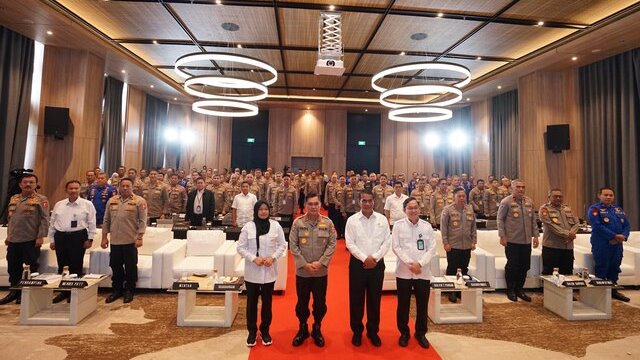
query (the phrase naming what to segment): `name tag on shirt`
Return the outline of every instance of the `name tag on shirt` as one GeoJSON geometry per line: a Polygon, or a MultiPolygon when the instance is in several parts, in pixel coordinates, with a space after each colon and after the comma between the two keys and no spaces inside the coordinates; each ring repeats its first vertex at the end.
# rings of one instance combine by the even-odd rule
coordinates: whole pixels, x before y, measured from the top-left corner
{"type": "Polygon", "coordinates": [[[417,246],[418,250],[424,250],[424,241],[422,239],[418,239],[417,242],[417,246]]]}
{"type": "Polygon", "coordinates": [[[72,228],[77,228],[78,224],[78,221],[76,220],[72,220],[70,226],[72,228]]]}

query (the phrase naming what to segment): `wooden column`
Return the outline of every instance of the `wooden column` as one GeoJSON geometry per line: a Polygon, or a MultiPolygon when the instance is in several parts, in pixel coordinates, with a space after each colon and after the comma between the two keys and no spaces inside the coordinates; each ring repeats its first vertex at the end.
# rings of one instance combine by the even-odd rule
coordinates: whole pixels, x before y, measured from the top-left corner
{"type": "Polygon", "coordinates": [[[146,102],[146,94],[139,89],[129,86],[126,113],[125,132],[124,147],[125,151],[124,158],[124,165],[128,168],[135,168],[139,171],[142,165],[142,152],[144,128],[144,121],[146,102]]]}
{"type": "Polygon", "coordinates": [[[475,179],[482,179],[486,180],[491,171],[490,164],[490,146],[489,142],[490,116],[489,114],[490,110],[489,100],[486,99],[472,104],[471,114],[474,130],[474,136],[472,140],[471,165],[471,173],[475,179]]]}
{"type": "Polygon", "coordinates": [[[35,172],[39,176],[41,188],[40,192],[49,197],[52,204],[66,196],[64,189],[65,182],[72,179],[84,179],[86,170],[92,169],[98,164],[101,135],[101,108],[103,96],[104,70],[104,59],[86,51],[48,46],[45,46],[42,85],[36,151],[35,172]],[[68,107],[71,120],[69,133],[62,141],[49,136],[44,136],[44,106],[68,107]]]}

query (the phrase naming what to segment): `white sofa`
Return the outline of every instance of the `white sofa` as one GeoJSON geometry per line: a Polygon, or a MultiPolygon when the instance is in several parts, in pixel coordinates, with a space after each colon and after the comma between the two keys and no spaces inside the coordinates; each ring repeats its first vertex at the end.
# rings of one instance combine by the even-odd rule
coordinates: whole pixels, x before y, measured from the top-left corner
{"type": "MultiPolygon", "coordinates": [[[[244,276],[244,271],[245,261],[237,252],[237,245],[235,241],[233,241],[233,245],[225,250],[225,275],[230,276],[244,276]]],[[[278,258],[277,262],[278,270],[278,275],[274,287],[274,291],[282,291],[286,290],[288,269],[288,242],[287,247],[282,256],[278,258]]]]}
{"type": "Polygon", "coordinates": [[[199,273],[211,275],[215,269],[220,276],[226,274],[225,269],[225,254],[228,248],[234,245],[235,241],[227,241],[225,233],[220,230],[202,230],[200,231],[188,231],[186,240],[176,240],[169,244],[163,250],[162,288],[167,288],[171,287],[174,281],[178,280],[185,275],[191,275],[195,273],[199,273]]]}
{"type": "MultiPolygon", "coordinates": [[[[385,267],[382,291],[393,291],[397,290],[397,287],[395,274],[397,263],[397,257],[393,251],[392,247],[390,247],[388,252],[384,257],[385,267]]],[[[432,276],[439,276],[440,274],[439,256],[438,253],[437,243],[442,241],[440,237],[439,232],[435,231],[436,249],[436,253],[430,262],[429,266],[432,276]]]]}
{"type": "MultiPolygon", "coordinates": [[[[640,285],[640,249],[633,246],[628,246],[626,242],[623,245],[623,257],[621,267],[621,271],[618,282],[619,285],[640,285]]],[[[580,269],[586,267],[592,275],[595,273],[593,256],[591,251],[590,234],[578,234],[574,242],[574,259],[575,257],[574,267],[580,269]]],[[[630,235],[629,241],[635,242],[638,235],[636,231],[632,238],[630,235]]]]}
{"type": "MultiPolygon", "coordinates": [[[[483,281],[487,281],[486,260],[486,253],[483,249],[476,248],[476,250],[471,251],[471,256],[468,269],[469,274],[483,281]]],[[[442,239],[442,233],[439,231],[435,231],[436,243],[436,248],[438,256],[438,261],[437,272],[432,272],[434,276],[443,276],[446,274],[447,262],[446,252],[444,249],[444,245],[442,239]]]]}
{"type": "Polygon", "coordinates": [[[640,231],[631,231],[630,234],[629,238],[628,238],[626,243],[622,244],[626,247],[629,246],[633,247],[637,249],[640,249],[640,231]]]}
{"type": "MultiPolygon", "coordinates": [[[[102,232],[101,229],[97,229],[91,248],[86,250],[83,260],[83,271],[85,274],[92,273],[99,273],[101,266],[100,256],[96,256],[94,252],[100,248],[102,232]]],[[[41,264],[40,267],[41,271],[47,273],[57,273],[58,267],[55,251],[50,249],[49,244],[47,244],[42,247],[42,251],[48,260],[45,265],[41,264]]]]}
{"type": "MultiPolygon", "coordinates": [[[[148,227],[145,233],[142,247],[138,248],[138,280],[136,286],[137,288],[160,289],[162,284],[163,258],[164,249],[173,239],[173,233],[171,229],[163,228],[148,227]]],[[[99,248],[91,251],[91,255],[90,264],[98,264],[96,269],[92,267],[92,272],[97,273],[112,275],[111,269],[109,265],[110,247],[106,249],[99,248]]],[[[106,279],[101,283],[101,287],[110,287],[111,283],[110,279],[106,279]]]]}
{"type": "MultiPolygon", "coordinates": [[[[479,230],[478,235],[477,248],[481,249],[485,255],[486,267],[486,280],[496,289],[506,289],[505,270],[506,261],[505,248],[500,244],[497,230],[479,230]]],[[[532,249],[531,260],[531,266],[528,272],[524,287],[527,288],[540,288],[540,281],[539,277],[541,273],[541,246],[536,249],[532,249]]]]}

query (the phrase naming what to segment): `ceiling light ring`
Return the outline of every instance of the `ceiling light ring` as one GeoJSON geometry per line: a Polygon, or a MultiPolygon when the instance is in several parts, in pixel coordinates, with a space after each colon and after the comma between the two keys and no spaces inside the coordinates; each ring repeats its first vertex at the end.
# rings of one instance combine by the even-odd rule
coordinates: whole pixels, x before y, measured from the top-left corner
{"type": "Polygon", "coordinates": [[[408,106],[390,110],[388,114],[389,120],[401,122],[435,122],[449,119],[453,116],[452,110],[444,108],[429,106],[408,106]],[[423,117],[408,117],[402,116],[408,114],[436,114],[438,115],[423,117]]]}
{"type": "Polygon", "coordinates": [[[268,91],[267,87],[260,83],[245,79],[219,75],[199,75],[187,79],[183,85],[186,92],[194,96],[207,99],[221,99],[245,101],[259,101],[265,99],[268,95],[268,91]],[[197,90],[192,86],[199,85],[221,88],[244,89],[254,89],[260,92],[259,94],[248,94],[228,95],[217,95],[197,90]]]}
{"type": "Polygon", "coordinates": [[[276,82],[278,78],[276,69],[274,67],[259,59],[243,55],[218,52],[199,52],[187,54],[178,58],[175,63],[174,70],[180,77],[187,79],[194,76],[194,75],[182,69],[184,67],[189,63],[199,61],[223,61],[236,62],[241,64],[253,66],[267,71],[272,74],[272,78],[260,83],[263,85],[268,86],[276,82]]]}
{"type": "Polygon", "coordinates": [[[372,88],[380,92],[383,92],[389,90],[377,84],[377,82],[388,76],[404,72],[413,71],[444,70],[457,72],[464,75],[464,79],[452,85],[458,88],[461,88],[467,85],[471,80],[471,72],[467,67],[457,64],[449,62],[435,62],[431,61],[427,62],[422,62],[417,62],[391,66],[382,70],[374,75],[371,80],[371,84],[372,88]]]}
{"type": "Polygon", "coordinates": [[[448,85],[411,85],[384,91],[380,96],[379,100],[381,104],[392,109],[409,106],[434,106],[438,107],[443,106],[448,106],[456,103],[462,100],[462,91],[456,87],[448,85]],[[400,102],[387,100],[388,97],[397,95],[400,96],[419,96],[445,94],[450,92],[456,96],[454,98],[435,102],[430,102],[418,101],[410,103],[402,103],[400,102]]]}
{"type": "Polygon", "coordinates": [[[192,104],[192,110],[199,113],[206,115],[225,117],[247,117],[256,116],[259,110],[257,105],[251,103],[239,101],[220,99],[209,99],[207,100],[201,100],[197,101],[192,104]],[[229,107],[243,110],[245,111],[227,111],[206,109],[208,107],[229,107]]]}

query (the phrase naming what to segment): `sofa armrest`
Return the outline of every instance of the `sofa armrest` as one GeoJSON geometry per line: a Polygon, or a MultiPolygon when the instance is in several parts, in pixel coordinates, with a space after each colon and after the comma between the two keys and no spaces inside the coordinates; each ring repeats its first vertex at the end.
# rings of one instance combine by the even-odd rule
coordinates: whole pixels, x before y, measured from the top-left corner
{"type": "Polygon", "coordinates": [[[57,259],[55,251],[50,249],[49,244],[50,243],[46,243],[41,246],[40,254],[39,259],[39,273],[48,273],[52,272],[57,273],[58,269],[57,263],[57,259]]]}
{"type": "Polygon", "coordinates": [[[588,268],[590,273],[595,274],[593,256],[590,249],[584,247],[579,245],[574,245],[574,257],[575,261],[574,266],[578,265],[581,268],[588,268]]]}
{"type": "Polygon", "coordinates": [[[218,274],[226,276],[231,276],[233,272],[233,269],[228,269],[226,266],[226,259],[229,253],[235,253],[236,250],[235,241],[231,240],[226,240],[215,250],[214,255],[214,270],[217,270],[218,274]]]}
{"type": "Polygon", "coordinates": [[[168,288],[172,286],[174,280],[173,277],[173,270],[176,264],[178,263],[186,257],[187,243],[185,240],[174,240],[166,244],[159,249],[158,250],[162,257],[161,284],[161,288],[168,288]]]}
{"type": "Polygon", "coordinates": [[[288,251],[285,251],[282,256],[280,256],[277,260],[278,272],[276,281],[274,285],[274,290],[282,290],[282,291],[286,290],[288,271],[288,251]]]}
{"type": "Polygon", "coordinates": [[[470,265],[473,265],[476,269],[476,274],[472,274],[477,278],[482,281],[487,281],[486,277],[487,273],[486,259],[487,253],[483,249],[477,248],[471,252],[470,265]]]}
{"type": "Polygon", "coordinates": [[[489,281],[490,285],[495,288],[497,285],[495,262],[496,255],[482,248],[477,247],[475,251],[477,252],[480,251],[484,253],[485,269],[485,281],[489,281]]]}
{"type": "Polygon", "coordinates": [[[631,266],[634,270],[635,285],[640,285],[640,249],[632,247],[626,247],[626,245],[623,249],[623,256],[622,263],[631,266]]]}

